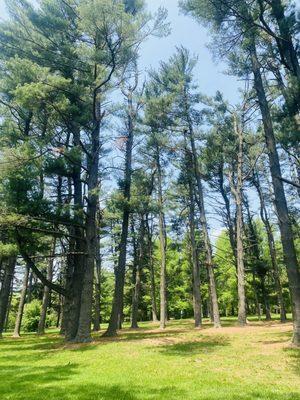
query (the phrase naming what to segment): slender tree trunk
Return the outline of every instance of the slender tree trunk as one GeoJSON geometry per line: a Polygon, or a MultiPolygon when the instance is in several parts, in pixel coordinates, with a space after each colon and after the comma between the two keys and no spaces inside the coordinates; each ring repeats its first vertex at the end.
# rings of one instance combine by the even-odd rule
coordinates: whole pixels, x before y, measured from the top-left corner
{"type": "Polygon", "coordinates": [[[20,337],[20,332],[24,309],[26,298],[27,286],[28,288],[29,270],[30,272],[29,266],[26,265],[23,280],[20,298],[17,315],[15,325],[13,336],[13,337],[17,338],[20,337]]]}
{"type": "Polygon", "coordinates": [[[279,221],[279,225],[285,263],[286,264],[292,303],[294,322],[294,334],[292,342],[296,346],[300,346],[300,273],[294,243],[294,239],[282,180],[281,170],[272,121],[260,71],[260,65],[258,60],[254,40],[249,49],[250,51],[252,66],[254,77],[254,85],[256,90],[263,121],[264,130],[269,160],[271,174],[275,200],[275,206],[279,221]]]}
{"type": "Polygon", "coordinates": [[[2,336],[2,334],[5,327],[5,321],[8,311],[9,300],[14,274],[16,262],[16,257],[10,257],[5,264],[5,267],[3,280],[0,293],[0,339],[2,336]]]}
{"type": "Polygon", "coordinates": [[[135,276],[135,284],[133,294],[132,305],[131,324],[131,328],[133,329],[137,329],[138,327],[138,309],[140,292],[141,282],[141,269],[140,264],[138,264],[135,276]]]}
{"type": "Polygon", "coordinates": [[[235,266],[237,270],[237,253],[236,248],[237,250],[236,241],[236,236],[234,227],[234,223],[233,219],[231,215],[230,202],[227,192],[224,186],[224,180],[223,163],[222,163],[219,169],[219,189],[225,204],[226,214],[226,222],[228,229],[229,239],[235,262],[235,266]]]}
{"type": "Polygon", "coordinates": [[[264,198],[259,180],[258,174],[256,173],[253,180],[255,186],[260,200],[260,212],[261,218],[265,228],[267,234],[268,244],[271,260],[273,274],[277,295],[280,308],[280,318],[282,323],[286,323],[286,310],[283,297],[282,288],[280,277],[279,267],[278,267],[276,250],[274,238],[266,207],[264,198]]]}
{"type": "Polygon", "coordinates": [[[202,321],[201,308],[200,278],[200,269],[198,256],[197,247],[195,236],[195,205],[194,194],[192,184],[192,182],[189,182],[189,226],[191,249],[191,253],[193,277],[193,304],[194,312],[195,328],[201,328],[202,321]]]}
{"type": "Polygon", "coordinates": [[[197,192],[196,199],[200,214],[200,221],[202,229],[205,249],[206,257],[206,263],[208,272],[209,282],[209,290],[211,299],[212,309],[212,317],[215,329],[221,327],[221,324],[219,310],[217,294],[213,265],[212,250],[208,230],[208,226],[206,217],[206,213],[204,201],[203,187],[201,178],[201,174],[199,165],[197,152],[195,142],[193,129],[192,122],[189,116],[189,113],[187,113],[188,117],[189,129],[189,135],[192,154],[192,164],[196,180],[197,188],[197,192]]]}
{"type": "Polygon", "coordinates": [[[252,276],[252,284],[254,292],[255,302],[256,309],[257,315],[259,320],[261,320],[261,312],[259,300],[258,293],[258,286],[256,280],[256,275],[253,271],[252,276]]]}
{"type": "MultiPolygon", "coordinates": [[[[194,190],[195,172],[195,166],[193,156],[194,156],[193,151],[190,150],[187,143],[187,131],[184,131],[184,150],[185,154],[184,163],[185,170],[184,171],[186,177],[188,190],[188,194],[189,218],[189,232],[191,255],[192,273],[193,295],[193,304],[194,314],[195,328],[201,328],[202,322],[202,310],[200,286],[200,272],[199,257],[198,253],[196,237],[195,214],[195,194],[194,190]]],[[[191,143],[193,138],[192,135],[192,127],[190,127],[190,137],[191,143]]]]}
{"type": "Polygon", "coordinates": [[[100,299],[101,293],[101,258],[99,245],[100,243],[98,238],[96,261],[95,270],[95,295],[94,316],[94,323],[93,330],[96,332],[100,331],[100,325],[101,315],[100,317],[101,305],[100,299]]]}
{"type": "Polygon", "coordinates": [[[133,294],[132,305],[131,328],[136,329],[138,328],[138,314],[139,304],[141,285],[141,274],[145,256],[145,245],[144,241],[145,231],[145,225],[144,216],[142,216],[140,229],[139,240],[139,249],[137,259],[137,265],[135,277],[135,284],[133,294]]]}
{"type": "MultiPolygon", "coordinates": [[[[13,296],[13,279],[11,283],[11,288],[9,298],[7,309],[6,317],[5,320],[4,331],[6,332],[8,330],[9,318],[11,309],[11,305],[13,296]]],[[[1,335],[0,337],[1,339],[1,335]]]]}
{"type": "Polygon", "coordinates": [[[159,231],[160,253],[161,259],[160,282],[160,329],[165,329],[166,325],[167,311],[167,303],[166,282],[167,278],[166,263],[167,238],[166,231],[165,217],[163,209],[164,209],[163,193],[162,186],[162,174],[160,156],[159,148],[157,148],[156,160],[157,172],[158,197],[159,215],[159,231]]]}
{"type": "Polygon", "coordinates": [[[241,200],[237,200],[237,225],[236,229],[237,235],[237,262],[238,272],[237,270],[238,276],[238,296],[239,300],[238,309],[238,321],[241,326],[246,325],[246,310],[245,287],[245,281],[244,258],[243,235],[242,207],[242,203],[241,200]]]}
{"type": "Polygon", "coordinates": [[[152,321],[157,323],[158,319],[157,315],[156,290],[155,275],[154,271],[153,258],[153,248],[152,237],[149,224],[148,215],[146,217],[147,243],[148,245],[148,258],[149,262],[150,280],[151,303],[152,315],[152,321]]]}
{"type": "Polygon", "coordinates": [[[244,234],[243,225],[242,191],[243,185],[243,131],[239,128],[236,115],[234,115],[234,130],[238,140],[238,152],[237,175],[237,183],[235,188],[233,182],[231,182],[231,186],[235,198],[236,208],[236,233],[237,255],[237,267],[238,289],[238,322],[240,326],[245,326],[247,322],[246,317],[246,307],[245,284],[244,250],[243,239],[244,234]]]}
{"type": "Polygon", "coordinates": [[[32,295],[33,279],[34,277],[32,272],[30,272],[29,275],[27,291],[27,301],[29,304],[32,300],[32,295]]]}
{"type": "MultiPolygon", "coordinates": [[[[46,322],[47,310],[49,305],[50,295],[50,289],[48,286],[44,286],[44,291],[43,296],[41,313],[37,332],[40,336],[41,335],[45,333],[45,326],[46,322]]],[[[53,274],[53,267],[54,259],[56,244],[56,240],[54,237],[52,247],[52,257],[49,259],[47,271],[47,279],[51,282],[52,282],[53,274]]]]}
{"type": "Polygon", "coordinates": [[[137,241],[136,234],[134,225],[134,221],[132,219],[131,229],[132,237],[133,257],[132,274],[132,278],[131,282],[132,286],[131,316],[131,328],[134,329],[138,328],[137,323],[137,316],[136,314],[137,312],[135,304],[135,297],[137,278],[137,271],[139,264],[138,243],[138,239],[137,241]]]}
{"type": "Polygon", "coordinates": [[[265,285],[265,276],[261,276],[261,288],[263,300],[265,308],[266,321],[271,321],[272,317],[271,316],[270,306],[268,293],[267,293],[265,285]]]}
{"type": "Polygon", "coordinates": [[[134,122],[135,116],[133,108],[133,102],[132,93],[127,94],[128,105],[127,116],[128,120],[127,124],[128,134],[126,144],[125,164],[124,183],[124,204],[121,235],[119,247],[119,254],[118,263],[115,269],[115,282],[114,295],[112,309],[108,328],[104,336],[116,336],[118,328],[120,328],[123,315],[123,302],[125,278],[126,267],[127,245],[129,224],[131,188],[132,172],[132,154],[134,134],[134,122]]]}

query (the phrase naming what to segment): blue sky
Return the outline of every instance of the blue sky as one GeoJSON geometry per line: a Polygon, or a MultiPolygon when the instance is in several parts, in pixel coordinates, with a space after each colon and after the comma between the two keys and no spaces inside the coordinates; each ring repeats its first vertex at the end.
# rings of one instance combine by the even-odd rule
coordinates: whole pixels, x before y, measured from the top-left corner
{"type": "MultiPolygon", "coordinates": [[[[160,7],[165,7],[168,11],[168,19],[171,24],[172,33],[167,37],[163,38],[151,37],[142,47],[140,63],[140,67],[144,72],[151,67],[156,68],[161,60],[167,60],[174,52],[176,46],[182,45],[190,50],[192,54],[197,55],[199,59],[197,67],[195,71],[195,78],[199,86],[200,91],[208,95],[213,95],[218,90],[224,93],[226,99],[231,103],[236,103],[239,97],[238,92],[239,83],[236,77],[232,77],[228,76],[223,73],[226,69],[225,65],[221,63],[213,63],[212,56],[206,46],[210,39],[207,30],[202,27],[191,18],[180,14],[176,0],[147,0],[149,11],[154,12],[160,7]]],[[[5,17],[5,0],[0,0],[0,13],[1,17],[5,17]]]]}
{"type": "Polygon", "coordinates": [[[181,14],[177,4],[177,0],[148,0],[148,8],[153,12],[161,6],[168,10],[168,19],[171,24],[171,34],[165,38],[151,38],[143,45],[141,60],[142,66],[145,70],[150,66],[157,67],[160,60],[167,60],[174,52],[176,46],[182,45],[187,48],[194,54],[198,56],[198,63],[195,72],[195,78],[199,86],[200,91],[208,95],[213,95],[218,90],[224,93],[226,99],[235,104],[239,99],[238,88],[240,84],[236,77],[232,77],[224,74],[227,66],[222,63],[214,63],[210,52],[206,46],[210,40],[208,31],[197,23],[190,17],[185,16],[181,14]]]}

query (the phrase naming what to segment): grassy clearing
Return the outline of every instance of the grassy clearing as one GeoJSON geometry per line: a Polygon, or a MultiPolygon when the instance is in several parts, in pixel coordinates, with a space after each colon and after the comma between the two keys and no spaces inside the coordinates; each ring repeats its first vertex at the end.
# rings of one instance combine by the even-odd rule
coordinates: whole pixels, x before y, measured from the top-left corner
{"type": "Polygon", "coordinates": [[[192,321],[173,321],[165,332],[161,332],[152,324],[142,324],[142,328],[137,331],[124,330],[116,340],[103,339],[97,334],[93,343],[86,345],[66,345],[56,333],[50,333],[44,337],[26,335],[18,340],[11,340],[8,336],[0,342],[0,399],[5,400],[144,400],[259,400],[300,400],[300,350],[288,348],[292,327],[290,323],[284,325],[274,322],[269,324],[252,320],[247,328],[234,327],[235,321],[228,319],[223,322],[225,327],[220,330],[214,330],[207,322],[202,330],[193,330],[192,321]]]}

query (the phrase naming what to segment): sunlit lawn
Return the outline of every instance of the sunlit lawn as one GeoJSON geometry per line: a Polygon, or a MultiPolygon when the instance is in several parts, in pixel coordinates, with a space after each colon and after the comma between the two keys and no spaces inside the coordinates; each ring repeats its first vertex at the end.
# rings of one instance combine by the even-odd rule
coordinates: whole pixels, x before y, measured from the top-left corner
{"type": "Polygon", "coordinates": [[[116,340],[101,339],[99,333],[95,337],[95,342],[87,345],[66,345],[56,333],[49,333],[45,338],[27,334],[18,340],[13,340],[6,336],[0,343],[0,399],[46,400],[149,400],[234,400],[266,399],[275,400],[300,400],[300,351],[288,347],[292,327],[290,323],[281,326],[278,322],[268,324],[252,320],[247,328],[235,327],[235,321],[227,319],[222,330],[214,330],[207,322],[203,330],[194,330],[192,321],[172,321],[166,331],[162,332],[153,324],[142,324],[142,328],[137,331],[124,330],[116,340]]]}

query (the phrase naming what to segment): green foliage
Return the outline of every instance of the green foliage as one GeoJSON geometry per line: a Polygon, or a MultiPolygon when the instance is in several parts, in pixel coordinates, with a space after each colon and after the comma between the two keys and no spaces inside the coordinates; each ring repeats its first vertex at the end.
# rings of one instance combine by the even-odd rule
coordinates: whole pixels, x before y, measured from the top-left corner
{"type": "Polygon", "coordinates": [[[22,327],[25,332],[36,332],[37,330],[41,312],[41,302],[36,299],[31,302],[26,304],[24,310],[24,314],[22,322],[22,327]]]}
{"type": "Polygon", "coordinates": [[[7,258],[12,256],[16,256],[18,253],[18,249],[16,245],[11,243],[7,243],[7,244],[0,241],[0,257],[3,258],[7,258]]]}

